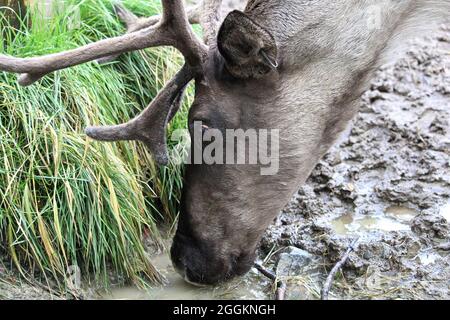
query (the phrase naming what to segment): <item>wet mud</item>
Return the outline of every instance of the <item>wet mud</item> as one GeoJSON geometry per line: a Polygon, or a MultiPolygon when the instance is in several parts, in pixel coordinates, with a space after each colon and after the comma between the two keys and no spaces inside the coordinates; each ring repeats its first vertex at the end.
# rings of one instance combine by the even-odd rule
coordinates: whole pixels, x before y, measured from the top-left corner
{"type": "MultiPolygon", "coordinates": [[[[313,272],[298,272],[293,268],[294,277],[288,279],[293,289],[292,298],[316,299],[327,273],[340,258],[354,239],[359,239],[357,247],[338,276],[331,294],[331,298],[352,299],[450,299],[450,33],[449,27],[443,27],[434,37],[416,42],[402,59],[378,71],[375,79],[361,101],[361,110],[354,122],[352,128],[339,145],[335,146],[318,165],[305,186],[301,188],[267,232],[262,242],[261,252],[263,256],[286,246],[291,246],[307,251],[316,262],[313,272]],[[303,293],[297,288],[300,281],[303,293]]],[[[276,253],[272,258],[275,265],[278,258],[276,253]]]]}

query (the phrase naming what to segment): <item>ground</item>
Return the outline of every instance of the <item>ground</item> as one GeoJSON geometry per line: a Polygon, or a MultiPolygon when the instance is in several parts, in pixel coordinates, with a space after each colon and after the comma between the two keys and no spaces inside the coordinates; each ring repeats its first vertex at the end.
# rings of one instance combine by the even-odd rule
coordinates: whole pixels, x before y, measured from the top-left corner
{"type": "Polygon", "coordinates": [[[361,111],[355,120],[351,131],[340,144],[334,147],[318,165],[306,185],[301,188],[264,237],[262,247],[264,254],[290,245],[304,250],[311,255],[307,261],[310,270],[305,271],[302,264],[287,272],[295,289],[297,283],[305,290],[293,289],[292,298],[316,298],[324,278],[333,265],[339,260],[354,239],[359,239],[357,249],[350,256],[332,294],[336,298],[450,299],[450,66],[450,30],[444,26],[436,35],[413,45],[405,56],[394,64],[381,69],[361,102],[361,111]]]}
{"type": "MultiPolygon", "coordinates": [[[[287,299],[315,299],[319,297],[324,278],[354,240],[358,239],[356,248],[334,282],[330,297],[348,299],[450,299],[450,28],[443,27],[437,34],[414,44],[406,55],[394,64],[382,68],[361,101],[361,111],[355,120],[351,130],[326,156],[318,165],[306,185],[301,188],[266,233],[261,244],[260,257],[268,259],[268,267],[272,267],[288,284],[287,299]]],[[[53,297],[38,285],[19,282],[0,261],[0,299],[36,299],[53,297]]],[[[267,291],[262,297],[271,297],[270,286],[266,280],[260,288],[267,291]]],[[[258,280],[252,270],[252,281],[244,283],[250,287],[258,280]]]]}
{"type": "Polygon", "coordinates": [[[17,272],[13,272],[11,266],[8,261],[4,261],[1,259],[7,255],[5,253],[0,251],[0,300],[18,299],[23,300],[41,300],[56,299],[57,297],[51,294],[48,289],[44,287],[40,284],[38,282],[32,283],[27,282],[19,277],[17,272]]]}

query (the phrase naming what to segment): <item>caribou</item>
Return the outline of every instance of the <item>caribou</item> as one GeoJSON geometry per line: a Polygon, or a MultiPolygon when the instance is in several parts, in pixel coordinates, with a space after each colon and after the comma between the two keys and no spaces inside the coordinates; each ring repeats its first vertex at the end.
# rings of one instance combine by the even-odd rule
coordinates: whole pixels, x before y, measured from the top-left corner
{"type": "Polygon", "coordinates": [[[119,4],[114,6],[117,14],[127,27],[127,33],[64,52],[39,57],[23,58],[0,55],[0,70],[19,74],[18,80],[21,85],[30,85],[51,72],[91,61],[107,62],[126,52],[159,46],[172,46],[179,50],[185,59],[185,64],[142,113],[124,124],[86,128],[86,135],[100,141],[138,140],[147,146],[158,164],[166,165],[168,161],[166,127],[179,108],[186,88],[191,81],[195,81],[195,96],[188,119],[191,136],[196,122],[202,122],[201,131],[206,134],[211,130],[224,132],[228,129],[257,130],[279,130],[279,168],[275,174],[261,175],[261,164],[189,163],[186,167],[179,221],[171,250],[172,263],[187,282],[202,285],[215,284],[246,273],[253,264],[258,244],[265,230],[292,196],[306,180],[317,163],[346,128],[358,110],[358,99],[368,87],[375,70],[390,60],[405,47],[408,39],[430,30],[433,25],[443,22],[450,11],[450,0],[319,0],[249,0],[244,11],[234,10],[222,17],[221,0],[205,0],[197,6],[186,9],[182,0],[162,0],[162,15],[148,18],[137,17],[119,4]],[[199,23],[203,31],[203,40],[199,39],[190,26],[199,23]]]}

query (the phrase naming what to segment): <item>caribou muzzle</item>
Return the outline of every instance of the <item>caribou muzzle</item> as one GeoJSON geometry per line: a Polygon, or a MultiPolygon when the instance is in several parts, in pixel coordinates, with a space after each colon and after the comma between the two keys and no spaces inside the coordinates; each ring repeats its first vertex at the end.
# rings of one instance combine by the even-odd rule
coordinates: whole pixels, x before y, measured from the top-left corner
{"type": "Polygon", "coordinates": [[[200,242],[195,239],[180,232],[176,233],[171,250],[171,257],[175,270],[189,283],[196,286],[214,285],[225,282],[237,276],[240,276],[248,272],[253,264],[253,254],[224,254],[212,245],[207,243],[200,242]]]}

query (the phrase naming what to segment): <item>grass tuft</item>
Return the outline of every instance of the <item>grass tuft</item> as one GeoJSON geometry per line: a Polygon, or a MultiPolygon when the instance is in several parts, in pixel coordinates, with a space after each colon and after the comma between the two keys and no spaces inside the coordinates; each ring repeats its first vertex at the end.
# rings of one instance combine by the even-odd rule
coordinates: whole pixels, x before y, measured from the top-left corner
{"type": "MultiPolygon", "coordinates": [[[[182,61],[173,49],[162,48],[146,50],[125,55],[117,62],[105,66],[89,63],[49,75],[34,85],[26,88],[19,87],[16,82],[16,75],[0,72],[0,244],[7,250],[9,258],[25,277],[32,277],[34,271],[56,280],[60,287],[64,287],[67,270],[72,266],[80,267],[84,275],[95,275],[94,279],[107,282],[110,271],[142,284],[147,280],[156,281],[158,277],[146,254],[142,241],[148,236],[157,245],[160,238],[155,221],[175,222],[181,187],[182,166],[172,164],[166,168],[157,168],[143,145],[134,142],[112,143],[100,143],[89,140],[83,133],[84,128],[89,125],[121,123],[133,117],[145,107],[162,87],[179,68],[182,61]]],[[[4,38],[0,45],[0,51],[4,54],[27,57],[62,51],[125,32],[124,28],[114,15],[110,1],[88,0],[68,0],[54,8],[51,18],[46,17],[36,8],[31,9],[20,30],[15,30],[0,16],[4,38]]],[[[152,15],[159,11],[159,1],[128,0],[123,3],[138,15],[152,15]]],[[[187,103],[171,124],[170,130],[185,127],[187,103]]]]}

